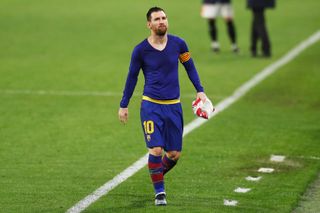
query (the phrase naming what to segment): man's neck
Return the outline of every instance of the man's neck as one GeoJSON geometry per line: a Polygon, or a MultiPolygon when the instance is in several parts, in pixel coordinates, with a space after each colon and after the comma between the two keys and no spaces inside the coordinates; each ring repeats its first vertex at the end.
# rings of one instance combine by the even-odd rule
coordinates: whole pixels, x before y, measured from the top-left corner
{"type": "Polygon", "coordinates": [[[150,35],[148,39],[150,43],[151,42],[153,44],[159,44],[157,45],[166,44],[167,40],[167,32],[165,35],[161,36],[153,34],[150,35]]]}

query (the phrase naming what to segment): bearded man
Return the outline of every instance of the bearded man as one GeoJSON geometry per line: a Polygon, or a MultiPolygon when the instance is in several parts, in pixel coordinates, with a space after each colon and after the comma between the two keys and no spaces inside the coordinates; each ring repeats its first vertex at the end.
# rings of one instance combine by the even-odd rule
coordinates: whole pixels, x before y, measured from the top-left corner
{"type": "Polygon", "coordinates": [[[128,74],[118,114],[120,122],[125,123],[128,121],[128,106],[137,82],[140,69],[142,69],[144,75],[145,81],[140,113],[142,129],[143,129],[146,146],[149,151],[148,166],[155,193],[155,205],[167,205],[164,183],[164,175],[175,166],[180,156],[182,148],[183,122],[183,118],[182,109],[180,101],[180,89],[178,75],[178,69],[179,61],[182,63],[196,91],[196,98],[200,98],[205,103],[206,97],[196,69],[185,41],[178,37],[167,33],[168,27],[168,20],[165,12],[162,8],[156,7],[151,7],[147,13],[147,25],[150,30],[150,36],[144,40],[134,48],[132,55],[128,74]]]}

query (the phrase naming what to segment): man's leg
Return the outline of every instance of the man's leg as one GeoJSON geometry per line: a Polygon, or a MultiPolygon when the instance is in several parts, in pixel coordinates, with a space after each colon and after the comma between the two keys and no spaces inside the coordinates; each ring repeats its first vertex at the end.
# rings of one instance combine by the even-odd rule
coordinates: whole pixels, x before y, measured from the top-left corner
{"type": "Polygon", "coordinates": [[[266,57],[270,57],[271,55],[271,47],[268,34],[266,27],[265,19],[264,14],[264,9],[260,9],[262,10],[256,10],[255,13],[256,27],[259,38],[261,38],[262,43],[262,47],[263,55],[266,57]]]}
{"type": "Polygon", "coordinates": [[[233,20],[234,14],[233,9],[231,3],[223,3],[221,7],[221,14],[225,21],[227,28],[227,32],[232,45],[231,47],[232,51],[236,53],[239,51],[236,40],[236,31],[234,23],[234,18],[233,20]]]}
{"type": "Polygon", "coordinates": [[[155,198],[155,205],[166,205],[165,195],[165,191],[163,175],[162,157],[164,144],[163,141],[163,127],[164,123],[160,114],[161,110],[161,105],[157,104],[147,101],[142,101],[141,106],[140,114],[142,130],[144,131],[144,136],[146,144],[149,150],[148,166],[150,175],[153,185],[156,197],[155,198]]]}
{"type": "Polygon", "coordinates": [[[237,52],[239,51],[236,40],[236,32],[234,23],[232,18],[227,18],[226,20],[227,30],[228,28],[228,33],[230,40],[232,44],[232,51],[236,53],[237,52]]]}
{"type": "Polygon", "coordinates": [[[257,44],[259,37],[258,31],[257,30],[259,23],[257,19],[258,19],[258,15],[259,16],[255,10],[254,9],[252,15],[253,17],[251,29],[251,47],[250,45],[251,55],[254,57],[258,56],[257,55],[257,44]]]}
{"type": "Polygon", "coordinates": [[[148,165],[149,171],[154,188],[155,192],[155,205],[166,205],[167,203],[165,198],[165,194],[164,181],[163,174],[162,155],[162,148],[160,147],[154,147],[149,149],[149,154],[148,165]]]}
{"type": "Polygon", "coordinates": [[[163,156],[162,160],[163,170],[163,175],[164,175],[173,168],[176,164],[180,156],[180,153],[182,152],[174,151],[169,151],[163,156]]]}
{"type": "Polygon", "coordinates": [[[217,33],[216,20],[212,18],[210,19],[208,19],[209,31],[210,36],[211,40],[211,47],[214,52],[218,52],[220,49],[220,47],[217,39],[217,35],[218,31],[217,33]]]}

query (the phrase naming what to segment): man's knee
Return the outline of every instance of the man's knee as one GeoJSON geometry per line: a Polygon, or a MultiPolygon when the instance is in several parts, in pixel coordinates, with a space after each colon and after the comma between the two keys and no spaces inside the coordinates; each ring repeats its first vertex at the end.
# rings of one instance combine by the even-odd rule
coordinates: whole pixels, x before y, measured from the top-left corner
{"type": "Polygon", "coordinates": [[[161,156],[163,151],[162,147],[152,147],[154,148],[149,148],[149,154],[151,154],[155,156],[161,156]]]}
{"type": "Polygon", "coordinates": [[[224,19],[227,25],[228,24],[233,24],[233,18],[231,17],[224,17],[224,19]]]}
{"type": "Polygon", "coordinates": [[[181,152],[177,151],[168,151],[166,154],[168,158],[169,158],[175,161],[178,161],[179,157],[180,159],[181,152]]]}

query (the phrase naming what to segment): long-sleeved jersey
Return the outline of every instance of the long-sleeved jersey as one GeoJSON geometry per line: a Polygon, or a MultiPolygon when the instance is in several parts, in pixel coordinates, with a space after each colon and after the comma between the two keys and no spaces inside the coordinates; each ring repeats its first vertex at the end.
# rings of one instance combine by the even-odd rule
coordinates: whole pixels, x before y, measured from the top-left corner
{"type": "Polygon", "coordinates": [[[123,108],[127,107],[136,85],[140,69],[142,69],[145,80],[143,95],[152,99],[159,100],[172,100],[180,98],[180,89],[178,75],[178,70],[179,60],[184,66],[190,79],[194,86],[197,92],[203,92],[203,88],[201,85],[199,77],[185,41],[178,37],[173,35],[168,35],[167,43],[164,49],[160,51],[151,46],[147,39],[144,40],[133,49],[130,65],[125,87],[120,105],[123,108]]]}

